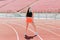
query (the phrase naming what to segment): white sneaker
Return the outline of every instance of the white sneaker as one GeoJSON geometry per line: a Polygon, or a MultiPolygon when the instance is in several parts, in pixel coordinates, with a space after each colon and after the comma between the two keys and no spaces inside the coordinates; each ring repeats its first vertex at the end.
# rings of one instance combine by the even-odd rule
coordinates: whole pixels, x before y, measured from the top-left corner
{"type": "Polygon", "coordinates": [[[38,35],[38,32],[35,32],[35,35],[38,35]]]}
{"type": "Polygon", "coordinates": [[[26,35],[26,33],[23,34],[26,35]]]}

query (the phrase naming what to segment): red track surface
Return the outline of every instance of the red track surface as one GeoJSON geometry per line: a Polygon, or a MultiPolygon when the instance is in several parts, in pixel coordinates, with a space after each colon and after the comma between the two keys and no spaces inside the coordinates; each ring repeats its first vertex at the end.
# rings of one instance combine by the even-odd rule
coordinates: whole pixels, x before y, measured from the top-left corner
{"type": "MultiPolygon", "coordinates": [[[[0,18],[0,40],[27,40],[24,38],[24,33],[25,33],[25,26],[26,26],[25,19],[23,19],[21,18],[19,19],[19,18],[0,18]],[[16,35],[16,32],[17,32],[18,36],[19,39],[17,39],[17,35],[16,35]],[[13,29],[15,29],[15,31],[13,29]],[[12,28],[14,28],[12,29],[12,28]],[[15,32],[15,31],[17,31],[15,32]]],[[[35,22],[35,25],[37,26],[38,33],[39,35],[33,39],[30,40],[42,40],[43,39],[43,40],[60,40],[60,20],[41,20],[40,18],[39,20],[36,19],[34,22],[35,22]]],[[[34,33],[32,31],[34,31],[32,25],[29,25],[29,32],[28,33],[29,35],[34,35],[34,33]],[[30,29],[32,29],[30,30],[30,29]]]]}

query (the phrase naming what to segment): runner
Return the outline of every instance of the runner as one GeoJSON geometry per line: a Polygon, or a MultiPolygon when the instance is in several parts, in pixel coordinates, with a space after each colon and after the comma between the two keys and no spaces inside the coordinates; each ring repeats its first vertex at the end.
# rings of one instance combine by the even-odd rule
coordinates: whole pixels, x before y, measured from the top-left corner
{"type": "MultiPolygon", "coordinates": [[[[32,11],[30,6],[27,11],[26,18],[26,25],[27,23],[26,28],[25,38],[28,37],[27,34],[29,24],[32,24],[34,28],[35,32],[35,33],[34,37],[38,35],[35,24],[34,23],[33,17],[34,13],[33,15],[32,11]]],[[[30,36],[30,38],[31,38],[31,37],[30,36]]]]}

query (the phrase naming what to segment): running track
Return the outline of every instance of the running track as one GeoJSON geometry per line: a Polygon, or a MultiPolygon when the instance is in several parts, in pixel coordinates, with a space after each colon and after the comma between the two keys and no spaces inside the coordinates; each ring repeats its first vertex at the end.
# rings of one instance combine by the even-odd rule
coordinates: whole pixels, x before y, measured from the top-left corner
{"type": "MultiPolygon", "coordinates": [[[[19,18],[0,18],[0,40],[26,40],[24,37],[25,30],[26,22],[25,24],[25,19],[19,18]]],[[[33,39],[30,40],[60,40],[60,20],[46,20],[40,19],[36,19],[34,20],[36,27],[37,25],[37,30],[39,35],[33,39]]],[[[32,25],[30,23],[29,28],[28,36],[29,35],[34,35],[34,31],[32,25]]]]}

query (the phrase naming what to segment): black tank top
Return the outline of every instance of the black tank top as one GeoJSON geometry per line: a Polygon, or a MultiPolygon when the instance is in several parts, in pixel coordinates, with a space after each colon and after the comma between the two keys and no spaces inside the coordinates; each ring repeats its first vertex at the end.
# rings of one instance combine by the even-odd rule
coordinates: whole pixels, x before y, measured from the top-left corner
{"type": "Polygon", "coordinates": [[[28,12],[26,16],[27,17],[32,17],[32,12],[28,12]]]}

